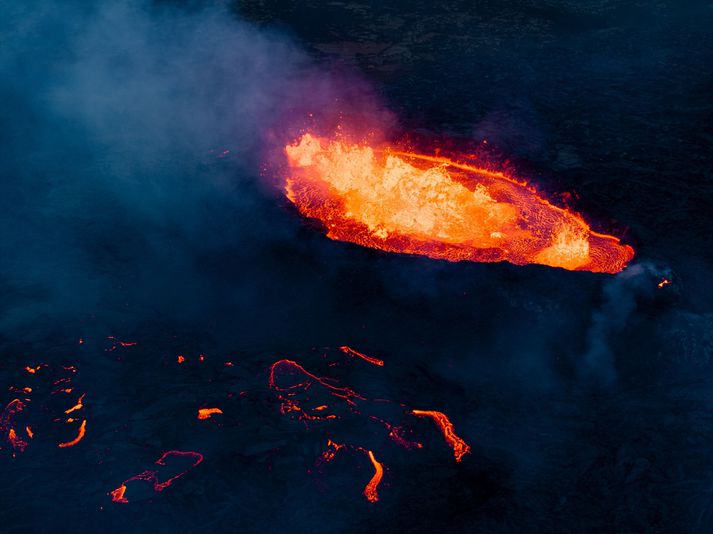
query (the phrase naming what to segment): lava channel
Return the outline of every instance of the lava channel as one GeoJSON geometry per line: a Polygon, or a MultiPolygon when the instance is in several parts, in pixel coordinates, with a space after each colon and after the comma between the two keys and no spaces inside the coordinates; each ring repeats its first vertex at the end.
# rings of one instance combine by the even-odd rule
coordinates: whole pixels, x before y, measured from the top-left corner
{"type": "Polygon", "coordinates": [[[470,446],[461,438],[455,432],[454,427],[447,415],[441,412],[433,410],[411,410],[413,415],[421,417],[431,417],[439,427],[446,441],[453,450],[455,459],[459,463],[464,455],[470,453],[470,446]]]}
{"type": "Polygon", "coordinates": [[[284,148],[290,170],[283,187],[287,197],[305,217],[319,220],[325,226],[327,237],[389,252],[413,254],[452,261],[498,262],[505,261],[520,265],[539,264],[567,269],[607,273],[616,273],[624,269],[634,256],[634,249],[614,237],[594,232],[580,215],[568,209],[555,206],[529,186],[505,174],[461,162],[467,155],[452,159],[402,151],[389,147],[375,147],[320,137],[307,133],[284,148]]]}

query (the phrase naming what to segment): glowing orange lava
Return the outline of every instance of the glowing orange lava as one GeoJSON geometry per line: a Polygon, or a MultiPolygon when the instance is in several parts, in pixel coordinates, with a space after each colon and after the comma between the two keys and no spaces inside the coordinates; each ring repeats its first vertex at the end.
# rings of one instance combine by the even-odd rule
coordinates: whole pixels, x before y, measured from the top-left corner
{"type": "Polygon", "coordinates": [[[320,460],[324,462],[329,462],[334,459],[337,453],[345,448],[345,444],[337,443],[328,438],[327,445],[327,449],[320,455],[320,460]]]}
{"type": "MultiPolygon", "coordinates": [[[[12,399],[5,408],[0,415],[0,433],[5,434],[7,440],[13,451],[13,457],[17,451],[23,454],[29,443],[18,434],[14,427],[16,416],[25,409],[26,405],[19,399],[12,399]]],[[[32,438],[31,430],[27,426],[28,432],[28,438],[32,438]]]]}
{"type": "MultiPolygon", "coordinates": [[[[269,371],[269,385],[281,403],[279,412],[304,423],[306,428],[311,428],[312,422],[319,422],[318,430],[327,438],[327,447],[314,462],[317,467],[333,461],[336,456],[344,451],[349,451],[367,455],[375,469],[374,475],[363,491],[363,495],[372,503],[379,501],[377,489],[382,479],[385,467],[374,457],[383,453],[382,449],[373,447],[373,441],[368,445],[355,435],[348,441],[342,441],[344,429],[356,421],[364,421],[365,436],[374,436],[378,427],[387,428],[388,434],[381,434],[380,443],[385,444],[392,442],[407,450],[419,450],[424,448],[423,444],[411,438],[416,436],[410,425],[415,421],[412,416],[432,418],[453,451],[456,461],[460,462],[465,454],[470,453],[470,446],[456,434],[452,423],[446,414],[431,410],[412,410],[403,404],[397,405],[390,400],[381,398],[371,399],[347,387],[341,386],[339,379],[329,376],[319,376],[308,371],[295,361],[283,359],[271,364],[269,371]],[[337,398],[326,404],[321,402],[325,395],[337,398]],[[394,420],[398,413],[408,418],[394,420]],[[339,435],[339,442],[334,438],[339,435]],[[324,414],[326,410],[333,413],[324,414]]],[[[357,356],[370,364],[371,357],[360,357],[358,352],[347,346],[341,346],[339,351],[348,356],[357,356]]],[[[338,361],[327,364],[331,368],[338,366],[338,361]]]]}
{"type": "Polygon", "coordinates": [[[339,140],[322,138],[308,133],[284,148],[291,171],[284,185],[285,194],[304,216],[320,220],[324,224],[328,238],[392,252],[414,254],[452,261],[466,260],[480,262],[508,261],[515,264],[540,264],[572,270],[612,273],[620,272],[634,256],[634,250],[614,237],[594,232],[579,214],[553,205],[531,188],[505,174],[446,158],[399,151],[392,148],[352,144],[339,140]]]}
{"type": "Polygon", "coordinates": [[[382,360],[368,356],[360,352],[355,350],[348,346],[341,346],[340,350],[346,354],[358,357],[368,362],[378,366],[382,366],[385,364],[382,360]]]}
{"type": "Polygon", "coordinates": [[[671,284],[671,281],[665,278],[662,278],[660,282],[657,285],[658,288],[662,288],[667,285],[671,284]]]}
{"type": "Polygon", "coordinates": [[[368,450],[367,452],[368,456],[374,467],[375,472],[372,478],[366,486],[363,492],[368,501],[373,503],[379,500],[377,489],[380,482],[383,476],[383,465],[377,461],[372,451],[368,450]]]}
{"type": "Polygon", "coordinates": [[[412,413],[417,416],[424,416],[431,417],[439,427],[449,445],[453,450],[456,461],[460,462],[465,454],[470,453],[470,448],[468,444],[455,433],[453,425],[446,414],[438,411],[412,410],[412,413]]]}
{"type": "Polygon", "coordinates": [[[82,402],[86,394],[82,394],[78,399],[76,404],[63,412],[66,414],[79,410],[83,408],[83,402],[82,402]]]}
{"type": "Polygon", "coordinates": [[[77,436],[71,441],[58,444],[58,447],[61,448],[71,447],[75,445],[81,441],[84,437],[86,432],[86,425],[87,421],[85,418],[82,422],[78,430],[77,436]]]}
{"type": "Polygon", "coordinates": [[[117,488],[109,493],[113,501],[119,503],[128,503],[129,501],[124,497],[127,487],[126,485],[122,484],[117,488]]]}
{"type": "Polygon", "coordinates": [[[210,418],[214,414],[221,414],[224,412],[218,408],[203,408],[198,410],[197,418],[200,420],[205,420],[210,418]]]}

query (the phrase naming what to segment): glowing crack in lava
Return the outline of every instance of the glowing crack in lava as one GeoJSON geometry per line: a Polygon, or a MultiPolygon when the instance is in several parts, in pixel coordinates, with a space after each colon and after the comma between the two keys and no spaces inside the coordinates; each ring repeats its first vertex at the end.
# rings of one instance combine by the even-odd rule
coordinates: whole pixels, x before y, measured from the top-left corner
{"type": "Polygon", "coordinates": [[[451,159],[395,150],[388,147],[375,147],[319,137],[307,133],[284,149],[290,170],[284,185],[285,194],[304,216],[322,221],[330,239],[349,242],[390,252],[414,254],[452,261],[498,262],[507,261],[516,264],[540,264],[572,270],[612,273],[620,272],[634,256],[634,250],[614,237],[594,232],[579,214],[552,204],[528,186],[503,173],[485,169],[451,159]]]}
{"type": "Polygon", "coordinates": [[[447,415],[438,411],[412,410],[412,413],[417,416],[424,416],[431,417],[439,427],[446,441],[453,450],[456,461],[460,462],[463,456],[471,451],[468,444],[455,433],[453,425],[447,415]]]}
{"type": "Polygon", "coordinates": [[[115,489],[108,493],[113,502],[125,504],[129,503],[126,493],[128,488],[127,485],[133,482],[145,482],[150,484],[151,488],[154,492],[160,492],[167,488],[176,480],[201,463],[204,458],[202,454],[194,451],[185,451],[171,450],[164,453],[154,464],[161,466],[154,470],[146,470],[125,480],[115,489]],[[192,461],[192,464],[185,469],[169,469],[167,462],[169,458],[179,459],[186,458],[192,461]]]}

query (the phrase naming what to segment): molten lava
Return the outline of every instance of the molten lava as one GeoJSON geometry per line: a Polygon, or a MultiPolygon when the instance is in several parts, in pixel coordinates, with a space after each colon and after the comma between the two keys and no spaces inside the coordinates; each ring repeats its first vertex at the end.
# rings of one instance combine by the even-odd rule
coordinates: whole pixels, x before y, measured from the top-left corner
{"type": "Polygon", "coordinates": [[[223,414],[223,411],[219,408],[202,408],[198,410],[197,419],[202,420],[210,419],[212,415],[217,414],[223,414]]]}
{"type": "MultiPolygon", "coordinates": [[[[412,410],[383,398],[370,399],[348,387],[341,385],[336,377],[315,375],[293,360],[281,359],[270,365],[268,382],[280,403],[280,413],[303,423],[308,430],[314,423],[317,430],[327,438],[327,447],[316,460],[315,465],[321,466],[332,461],[337,455],[345,452],[363,454],[369,458],[375,471],[373,476],[362,492],[369,502],[376,503],[379,499],[377,489],[384,475],[384,465],[376,460],[376,456],[382,457],[383,449],[372,447],[376,443],[385,446],[391,442],[407,450],[423,449],[423,444],[409,438],[414,433],[411,427],[415,417],[430,417],[435,421],[447,443],[453,449],[456,462],[460,462],[465,454],[470,452],[470,446],[455,433],[453,425],[446,414],[436,411],[412,410]],[[351,436],[344,442],[345,434],[351,436]],[[340,435],[338,442],[334,435],[340,435]]],[[[343,354],[379,367],[383,365],[382,361],[364,354],[347,346],[342,346],[338,349],[343,354]]],[[[332,370],[339,362],[332,362],[327,365],[332,370]]]]}
{"type": "Polygon", "coordinates": [[[377,490],[379,484],[383,476],[383,466],[375,458],[373,452],[371,450],[367,451],[368,456],[374,467],[375,472],[372,478],[366,486],[363,493],[369,502],[377,502],[379,498],[377,490]]]}
{"type": "Polygon", "coordinates": [[[468,444],[455,433],[453,425],[446,414],[438,411],[412,410],[412,413],[417,416],[424,416],[431,417],[439,427],[446,441],[453,450],[456,461],[460,462],[465,454],[470,453],[470,448],[468,444]]]}
{"type": "Polygon", "coordinates": [[[515,264],[540,264],[572,270],[612,273],[620,272],[634,256],[634,250],[614,237],[594,232],[579,214],[552,204],[528,186],[504,174],[446,158],[400,151],[387,147],[376,148],[323,138],[307,133],[294,143],[284,147],[291,173],[283,185],[286,195],[305,217],[317,219],[324,224],[329,238],[392,252],[414,254],[452,261],[465,260],[483,262],[508,261],[515,264]]]}
{"type": "Polygon", "coordinates": [[[348,346],[341,346],[340,349],[343,353],[351,355],[362,359],[368,362],[378,366],[384,366],[384,362],[382,360],[368,356],[360,352],[355,350],[348,346]]]}
{"type": "Polygon", "coordinates": [[[85,418],[82,422],[78,430],[77,436],[71,441],[58,444],[58,448],[64,448],[71,447],[75,445],[81,441],[84,437],[86,432],[86,427],[87,421],[85,418]]]}
{"type": "Polygon", "coordinates": [[[83,408],[83,402],[82,402],[86,394],[82,394],[78,399],[76,404],[70,408],[69,408],[63,413],[67,414],[79,410],[83,408]]]}

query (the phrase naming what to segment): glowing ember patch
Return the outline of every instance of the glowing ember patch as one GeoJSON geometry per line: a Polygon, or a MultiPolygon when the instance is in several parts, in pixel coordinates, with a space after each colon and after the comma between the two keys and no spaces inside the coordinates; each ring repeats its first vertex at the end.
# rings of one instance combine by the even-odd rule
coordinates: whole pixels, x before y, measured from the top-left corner
{"type": "Polygon", "coordinates": [[[391,428],[389,434],[389,438],[404,448],[409,449],[415,448],[420,449],[424,447],[421,443],[409,440],[402,436],[403,428],[395,426],[391,428]]]}
{"type": "Polygon", "coordinates": [[[383,468],[382,464],[378,462],[374,456],[373,452],[370,450],[366,452],[375,470],[375,472],[372,478],[366,486],[363,492],[368,501],[373,503],[379,500],[377,489],[380,482],[383,476],[383,468]]]}
{"type": "Polygon", "coordinates": [[[8,434],[8,441],[14,450],[19,451],[20,453],[24,452],[28,445],[28,442],[23,439],[19,436],[17,434],[14,428],[10,428],[8,434]]]}
{"type": "Polygon", "coordinates": [[[24,410],[26,405],[19,399],[14,399],[7,404],[0,416],[0,433],[6,436],[7,441],[14,451],[24,452],[29,443],[19,436],[14,428],[15,418],[18,414],[24,410]]]}
{"type": "Polygon", "coordinates": [[[314,136],[308,133],[284,149],[291,172],[284,185],[285,194],[304,216],[317,219],[325,225],[328,237],[386,251],[422,255],[436,259],[484,262],[508,261],[515,264],[540,264],[574,270],[613,273],[621,271],[634,256],[633,249],[611,236],[593,232],[581,216],[567,209],[556,207],[530,188],[507,175],[444,158],[348,143],[314,136]]]}
{"type": "Polygon", "coordinates": [[[114,336],[108,336],[107,339],[112,342],[112,346],[104,351],[111,352],[115,351],[118,347],[133,347],[138,345],[138,342],[124,341],[120,340],[114,336]]]}
{"type": "Polygon", "coordinates": [[[26,426],[25,429],[27,434],[30,439],[32,439],[34,438],[34,434],[30,426],[26,426]]]}
{"type": "Polygon", "coordinates": [[[671,284],[671,281],[665,278],[662,278],[662,279],[657,285],[658,288],[662,288],[667,285],[671,284]]]}
{"type": "Polygon", "coordinates": [[[468,444],[455,433],[453,425],[449,419],[444,413],[436,411],[412,410],[412,413],[417,416],[424,416],[431,417],[439,427],[446,441],[453,450],[456,461],[460,462],[465,454],[470,453],[470,448],[468,444]]]}
{"type": "Polygon", "coordinates": [[[182,355],[178,355],[177,358],[177,363],[181,364],[185,362],[186,360],[186,358],[182,355]]]}
{"type": "Polygon", "coordinates": [[[346,354],[358,357],[368,362],[378,366],[382,366],[385,364],[382,360],[368,356],[347,346],[343,346],[339,349],[346,354]]]}
{"type": "Polygon", "coordinates": [[[58,447],[61,448],[71,447],[77,444],[84,438],[86,431],[86,425],[87,421],[83,420],[78,430],[77,436],[72,440],[68,442],[58,444],[58,447]]]}
{"type": "Polygon", "coordinates": [[[327,449],[322,453],[320,457],[321,461],[325,462],[329,462],[333,460],[338,452],[346,447],[346,445],[337,443],[328,438],[327,445],[327,449]]]}
{"type": "Polygon", "coordinates": [[[223,414],[222,410],[218,408],[203,408],[198,410],[197,419],[202,420],[208,419],[214,414],[223,414]]]}

